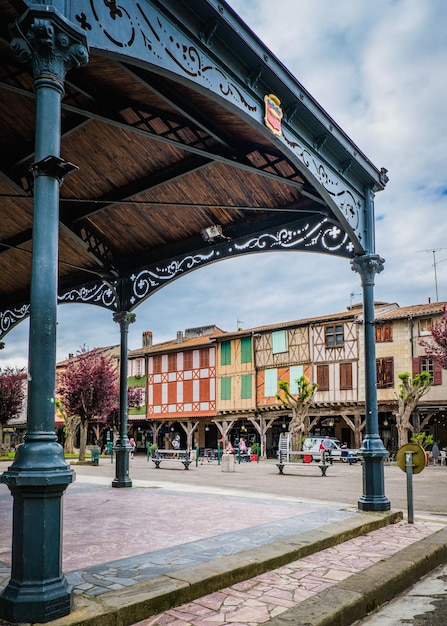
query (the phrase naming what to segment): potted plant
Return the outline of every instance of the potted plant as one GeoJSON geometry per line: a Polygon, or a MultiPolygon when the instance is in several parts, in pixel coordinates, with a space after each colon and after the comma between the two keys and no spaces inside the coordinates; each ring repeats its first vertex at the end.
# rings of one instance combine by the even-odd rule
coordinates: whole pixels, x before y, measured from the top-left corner
{"type": "Polygon", "coordinates": [[[414,433],[411,437],[411,442],[417,444],[421,446],[425,452],[426,458],[426,465],[429,465],[430,452],[426,450],[429,445],[433,444],[434,440],[433,435],[422,432],[414,433]]]}
{"type": "Polygon", "coordinates": [[[158,450],[158,445],[154,443],[152,443],[149,447],[149,452],[148,457],[150,456],[151,458],[155,456],[156,450],[158,450]]]}
{"type": "Polygon", "coordinates": [[[258,461],[258,445],[257,443],[253,443],[250,447],[251,451],[251,461],[256,462],[258,461]]]}

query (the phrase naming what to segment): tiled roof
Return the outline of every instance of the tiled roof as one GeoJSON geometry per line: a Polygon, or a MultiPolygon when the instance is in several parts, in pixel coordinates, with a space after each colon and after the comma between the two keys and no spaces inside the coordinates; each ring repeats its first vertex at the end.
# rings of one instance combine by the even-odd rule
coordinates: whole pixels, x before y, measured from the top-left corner
{"type": "Polygon", "coordinates": [[[190,348],[199,347],[213,343],[216,337],[227,334],[223,331],[219,330],[212,332],[214,333],[191,338],[183,339],[179,341],[175,339],[157,344],[153,344],[152,346],[145,348],[140,348],[129,351],[129,356],[137,356],[148,355],[152,353],[157,353],[161,351],[165,351],[167,352],[177,350],[182,350],[190,348]]]}
{"type": "Polygon", "coordinates": [[[78,353],[64,360],[60,361],[55,366],[59,368],[61,367],[68,366],[68,364],[74,360],[75,361],[81,356],[96,354],[106,354],[110,353],[111,356],[115,356],[119,357],[120,351],[120,347],[121,346],[117,345],[102,347],[95,348],[85,353],[80,354],[78,353]]]}
{"type": "Polygon", "coordinates": [[[415,305],[404,307],[399,307],[390,311],[386,311],[382,313],[379,311],[376,312],[376,317],[382,319],[388,319],[388,320],[414,317],[418,317],[436,314],[441,314],[447,306],[447,302],[437,302],[433,303],[428,303],[415,305]]]}

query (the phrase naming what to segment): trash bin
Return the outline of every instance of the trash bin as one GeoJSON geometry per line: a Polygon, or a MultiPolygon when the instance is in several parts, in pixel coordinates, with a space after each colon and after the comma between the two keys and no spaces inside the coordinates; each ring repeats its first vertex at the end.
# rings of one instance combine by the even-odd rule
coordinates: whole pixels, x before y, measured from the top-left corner
{"type": "Polygon", "coordinates": [[[223,454],[221,460],[221,470],[224,472],[234,472],[235,470],[235,459],[233,454],[223,454]]]}
{"type": "Polygon", "coordinates": [[[92,465],[97,466],[99,465],[99,448],[97,447],[92,447],[91,452],[91,461],[92,465]]]}
{"type": "Polygon", "coordinates": [[[304,463],[311,463],[313,458],[311,454],[304,454],[304,458],[303,459],[304,463]]]}

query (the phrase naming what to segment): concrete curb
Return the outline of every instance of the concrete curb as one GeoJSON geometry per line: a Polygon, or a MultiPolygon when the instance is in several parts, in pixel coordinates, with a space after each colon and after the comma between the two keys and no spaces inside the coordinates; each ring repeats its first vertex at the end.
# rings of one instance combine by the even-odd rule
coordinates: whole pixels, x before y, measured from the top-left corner
{"type": "Polygon", "coordinates": [[[363,619],[366,615],[403,592],[429,572],[447,562],[447,529],[442,529],[373,566],[302,602],[297,606],[266,622],[266,626],[289,626],[293,625],[308,626],[349,626],[357,620],[363,619]]]}
{"type": "Polygon", "coordinates": [[[96,598],[85,595],[79,595],[75,597],[74,609],[71,614],[51,622],[52,626],[129,626],[144,619],[231,585],[251,578],[296,560],[401,520],[403,516],[400,511],[381,513],[363,513],[361,518],[355,517],[311,531],[290,536],[262,547],[215,559],[214,561],[187,568],[118,590],[100,595],[96,598]]]}

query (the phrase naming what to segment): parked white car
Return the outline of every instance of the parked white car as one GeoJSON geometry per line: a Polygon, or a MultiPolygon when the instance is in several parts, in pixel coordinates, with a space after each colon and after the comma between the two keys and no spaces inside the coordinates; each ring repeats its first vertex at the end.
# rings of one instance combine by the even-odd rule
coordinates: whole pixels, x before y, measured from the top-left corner
{"type": "MultiPolygon", "coordinates": [[[[360,458],[360,450],[351,450],[353,449],[342,450],[342,443],[336,438],[330,438],[332,444],[331,453],[331,460],[345,460],[351,463],[356,463],[360,458]]],[[[323,436],[312,436],[314,437],[309,437],[304,440],[302,448],[304,452],[309,452],[312,456],[312,460],[317,461],[321,461],[321,452],[320,448],[321,442],[326,438],[323,436]]]]}

